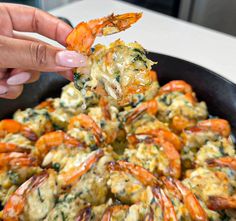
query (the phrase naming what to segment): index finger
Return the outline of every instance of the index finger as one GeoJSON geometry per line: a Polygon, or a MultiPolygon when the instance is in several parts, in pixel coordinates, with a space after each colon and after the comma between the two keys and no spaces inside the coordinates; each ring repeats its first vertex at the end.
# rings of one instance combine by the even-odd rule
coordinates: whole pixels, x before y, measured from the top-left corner
{"type": "Polygon", "coordinates": [[[5,15],[7,14],[9,19],[11,20],[11,23],[14,30],[18,31],[31,32],[35,32],[40,34],[51,39],[55,40],[64,45],[65,45],[65,40],[67,36],[72,30],[70,26],[61,20],[50,14],[39,9],[27,6],[15,4],[1,3],[0,7],[3,7],[3,10],[6,10],[6,14],[4,13],[0,13],[0,21],[6,19],[5,15]]]}

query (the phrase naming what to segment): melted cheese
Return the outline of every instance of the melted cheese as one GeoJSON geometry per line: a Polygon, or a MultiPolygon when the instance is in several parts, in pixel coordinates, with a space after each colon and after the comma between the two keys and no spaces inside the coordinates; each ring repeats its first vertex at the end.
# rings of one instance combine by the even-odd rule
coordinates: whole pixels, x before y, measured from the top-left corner
{"type": "Polygon", "coordinates": [[[230,189],[228,184],[228,180],[227,176],[222,173],[221,172],[221,176],[219,176],[220,174],[214,172],[206,168],[203,168],[199,167],[199,168],[195,170],[190,174],[189,178],[186,178],[183,182],[186,186],[190,188],[194,193],[206,202],[209,196],[226,196],[230,193],[230,189]]]}
{"type": "Polygon", "coordinates": [[[1,142],[7,143],[11,143],[22,147],[32,149],[33,147],[33,145],[31,141],[29,140],[24,136],[20,134],[7,134],[2,140],[1,138],[1,142]]]}
{"type": "Polygon", "coordinates": [[[47,179],[38,187],[34,189],[28,194],[24,208],[24,212],[22,216],[25,220],[34,221],[38,221],[44,219],[52,208],[54,207],[55,203],[55,198],[57,194],[57,187],[56,183],[55,174],[51,173],[47,179]]]}
{"type": "Polygon", "coordinates": [[[29,126],[38,136],[41,136],[47,129],[50,122],[49,117],[47,110],[43,109],[38,110],[29,108],[23,111],[19,110],[14,114],[14,119],[25,125],[29,126]]]}
{"type": "Polygon", "coordinates": [[[85,174],[81,177],[81,178],[73,187],[71,191],[73,194],[77,194],[81,197],[80,198],[93,205],[97,205],[105,203],[107,199],[107,195],[109,191],[109,189],[107,185],[107,182],[109,178],[109,175],[106,164],[114,159],[109,155],[105,155],[85,174]]]}
{"type": "Polygon", "coordinates": [[[95,50],[90,57],[89,65],[90,67],[90,73],[89,80],[86,80],[83,86],[85,88],[89,88],[94,89],[100,85],[105,89],[108,94],[116,100],[120,100],[127,96],[128,102],[132,102],[133,95],[128,92],[128,87],[137,85],[136,91],[137,90],[136,94],[145,94],[145,89],[150,87],[152,84],[151,79],[149,75],[153,62],[146,57],[144,49],[137,43],[126,44],[119,40],[113,43],[108,47],[100,45],[95,46],[95,50]],[[145,88],[143,92],[141,88],[145,88]]]}
{"type": "Polygon", "coordinates": [[[183,116],[188,118],[197,120],[206,119],[208,115],[207,108],[205,102],[200,102],[193,105],[193,104],[189,102],[183,94],[179,92],[170,92],[172,93],[161,95],[163,96],[159,96],[157,100],[158,104],[158,117],[161,121],[168,122],[175,116],[183,116]]]}
{"type": "Polygon", "coordinates": [[[141,166],[153,173],[164,173],[162,174],[168,175],[169,161],[166,156],[161,150],[159,146],[142,143],[141,143],[137,145],[135,149],[126,149],[124,154],[124,158],[129,160],[128,161],[141,166]]]}
{"type": "Polygon", "coordinates": [[[110,187],[113,194],[120,200],[124,203],[135,203],[143,200],[146,201],[147,199],[147,189],[136,179],[131,175],[127,173],[115,171],[110,173],[110,178],[108,184],[110,187]]]}

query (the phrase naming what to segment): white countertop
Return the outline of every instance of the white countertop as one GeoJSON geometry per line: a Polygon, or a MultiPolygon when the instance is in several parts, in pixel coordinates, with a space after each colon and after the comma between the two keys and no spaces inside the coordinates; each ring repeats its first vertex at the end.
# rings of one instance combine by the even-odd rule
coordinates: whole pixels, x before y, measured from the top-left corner
{"type": "Polygon", "coordinates": [[[107,44],[112,41],[119,38],[127,42],[137,41],[142,44],[144,48],[148,50],[173,56],[190,61],[210,69],[236,83],[236,39],[235,37],[218,32],[176,19],[165,15],[116,0],[81,0],[51,11],[54,15],[66,17],[75,25],[81,21],[85,21],[96,18],[102,17],[113,13],[138,12],[143,11],[143,18],[129,29],[127,31],[111,36],[97,38],[96,42],[107,44]]]}

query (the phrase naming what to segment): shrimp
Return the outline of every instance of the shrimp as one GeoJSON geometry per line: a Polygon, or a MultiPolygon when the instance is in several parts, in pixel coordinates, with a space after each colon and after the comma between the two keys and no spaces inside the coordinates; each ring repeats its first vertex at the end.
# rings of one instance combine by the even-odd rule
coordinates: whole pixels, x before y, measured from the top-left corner
{"type": "Polygon", "coordinates": [[[122,31],[128,28],[134,23],[138,21],[141,18],[142,14],[140,13],[125,13],[127,14],[117,15],[111,14],[110,16],[98,19],[92,20],[88,22],[83,22],[79,23],[76,27],[68,36],[66,40],[67,48],[84,54],[87,55],[91,53],[91,47],[94,42],[94,41],[97,36],[105,35],[103,36],[114,34],[118,32],[122,31]]]}
{"type": "Polygon", "coordinates": [[[155,99],[152,100],[144,102],[137,107],[131,112],[126,116],[125,120],[127,124],[129,124],[131,123],[141,115],[145,113],[147,113],[151,115],[155,115],[157,113],[158,109],[157,103],[155,99]]]}
{"type": "Polygon", "coordinates": [[[157,72],[153,70],[150,70],[149,73],[150,76],[152,81],[158,81],[158,79],[157,72]]]}
{"type": "Polygon", "coordinates": [[[180,151],[182,147],[182,145],[181,141],[177,135],[170,131],[162,129],[157,129],[159,130],[153,130],[147,131],[147,134],[149,134],[153,135],[158,138],[162,140],[166,141],[170,143],[174,146],[177,151],[180,151]]]}
{"type": "Polygon", "coordinates": [[[144,133],[138,133],[135,135],[129,135],[128,137],[128,141],[129,139],[131,143],[137,143],[136,135],[137,136],[145,136],[146,134],[147,138],[149,136],[153,138],[155,138],[155,137],[168,142],[172,144],[178,152],[179,151],[180,151],[182,147],[182,143],[178,136],[172,132],[164,129],[152,129],[154,130],[150,130],[144,133]]]}
{"type": "Polygon", "coordinates": [[[223,119],[209,119],[207,120],[206,120],[198,122],[196,126],[189,129],[188,131],[193,132],[208,131],[208,130],[218,134],[224,137],[228,137],[230,135],[231,131],[230,125],[229,125],[228,121],[227,121],[223,119]]]}
{"type": "Polygon", "coordinates": [[[136,143],[143,142],[149,144],[158,144],[156,145],[160,146],[160,150],[163,151],[169,162],[168,174],[172,176],[172,177],[179,178],[181,174],[181,164],[180,155],[178,151],[176,149],[173,144],[159,137],[149,137],[151,136],[140,134],[142,135],[133,135],[128,137],[130,143],[136,143]]]}
{"type": "Polygon", "coordinates": [[[185,186],[180,181],[176,179],[172,179],[172,180],[180,192],[183,198],[184,205],[185,205],[189,212],[191,217],[194,221],[204,221],[208,220],[207,215],[205,211],[202,207],[197,199],[193,193],[185,186]]]}
{"type": "Polygon", "coordinates": [[[91,206],[87,206],[89,207],[86,207],[80,211],[78,217],[77,216],[76,221],[89,221],[91,217],[92,210],[91,206]]]}
{"type": "Polygon", "coordinates": [[[206,161],[209,166],[215,166],[224,167],[228,167],[234,170],[236,170],[236,158],[234,157],[227,157],[229,156],[225,157],[217,158],[213,159],[209,159],[206,161]]]}
{"type": "Polygon", "coordinates": [[[177,132],[181,132],[185,129],[191,127],[193,127],[196,123],[196,121],[194,120],[189,119],[183,116],[174,116],[172,120],[170,125],[173,130],[177,132]]]}
{"type": "Polygon", "coordinates": [[[29,153],[31,150],[29,148],[25,148],[12,143],[10,143],[0,142],[0,153],[18,152],[24,152],[29,153]]]}
{"type": "Polygon", "coordinates": [[[49,151],[51,148],[56,147],[62,144],[64,144],[69,147],[82,147],[80,143],[80,142],[66,134],[65,132],[59,130],[57,131],[50,132],[46,134],[45,134],[38,139],[35,145],[36,149],[36,156],[37,154],[39,158],[43,158],[49,151]]]}
{"type": "Polygon", "coordinates": [[[100,149],[91,155],[83,162],[79,165],[70,169],[59,174],[58,179],[60,182],[61,180],[63,186],[67,186],[74,183],[75,181],[79,180],[79,178],[89,171],[94,164],[103,156],[104,156],[104,151],[100,149]]]}
{"type": "Polygon", "coordinates": [[[190,93],[192,92],[192,88],[189,84],[182,80],[174,80],[172,81],[171,81],[160,88],[159,93],[160,94],[170,93],[170,92],[174,91],[178,91],[184,93],[190,93]]]}
{"type": "Polygon", "coordinates": [[[101,221],[111,221],[112,219],[112,214],[118,212],[122,210],[127,211],[128,211],[129,207],[128,205],[114,205],[116,206],[111,206],[106,209],[102,217],[101,221]]]}
{"type": "Polygon", "coordinates": [[[173,194],[170,194],[178,199],[178,200],[183,201],[184,204],[189,213],[189,214],[192,219],[193,220],[197,221],[204,220],[208,220],[207,217],[207,215],[205,211],[193,193],[185,186],[178,180],[173,178],[167,177],[162,177],[161,180],[163,183],[164,188],[165,186],[165,190],[173,194]]]}
{"type": "Polygon", "coordinates": [[[176,213],[175,212],[174,207],[171,201],[168,197],[163,190],[164,189],[158,188],[153,188],[153,193],[156,198],[158,198],[163,212],[163,220],[166,221],[177,221],[176,213]]]}
{"type": "Polygon", "coordinates": [[[144,216],[144,221],[154,221],[154,212],[152,208],[150,206],[150,212],[146,214],[145,218],[144,216]]]}
{"type": "Polygon", "coordinates": [[[77,116],[71,118],[68,126],[68,130],[72,129],[79,126],[85,129],[86,130],[90,131],[91,130],[94,135],[96,139],[97,143],[101,143],[104,139],[101,128],[97,125],[95,121],[89,116],[85,114],[81,114],[77,116]]]}
{"type": "Polygon", "coordinates": [[[104,98],[106,97],[101,97],[99,101],[99,105],[102,109],[105,120],[111,120],[111,114],[109,108],[109,104],[108,99],[104,98]]]}
{"type": "Polygon", "coordinates": [[[36,175],[32,177],[20,186],[10,197],[4,207],[3,212],[3,220],[6,221],[16,221],[20,220],[19,217],[22,212],[23,212],[27,196],[31,191],[39,187],[47,178],[48,180],[49,175],[47,172],[43,172],[42,174],[36,175]]]}
{"type": "Polygon", "coordinates": [[[160,178],[162,179],[161,180],[163,184],[163,185],[168,191],[172,192],[174,196],[178,198],[180,201],[182,198],[182,196],[180,192],[177,188],[173,181],[169,178],[164,176],[160,178]]]}
{"type": "Polygon", "coordinates": [[[140,166],[124,161],[120,160],[121,161],[114,162],[110,162],[108,165],[109,172],[110,171],[122,171],[131,174],[139,180],[143,185],[148,186],[155,186],[159,184],[159,182],[157,178],[151,173],[147,170],[140,166]]]}
{"type": "Polygon", "coordinates": [[[1,121],[0,122],[0,138],[3,137],[5,137],[6,134],[11,133],[15,134],[16,133],[20,133],[27,138],[32,141],[36,141],[37,139],[37,135],[28,127],[27,126],[20,123],[12,119],[5,119],[1,121]]]}
{"type": "Polygon", "coordinates": [[[84,208],[81,210],[80,210],[78,215],[76,219],[74,220],[79,221],[84,221],[101,220],[103,215],[105,216],[105,211],[109,209],[107,208],[110,208],[112,201],[113,200],[109,200],[106,204],[102,204],[98,206],[93,206],[89,205],[84,208]]]}
{"type": "Polygon", "coordinates": [[[209,209],[214,210],[232,209],[236,209],[236,196],[229,197],[215,196],[211,196],[208,198],[208,202],[207,205],[209,209]]]}
{"type": "Polygon", "coordinates": [[[180,155],[173,145],[170,143],[166,141],[160,140],[162,139],[155,138],[154,141],[155,143],[160,144],[169,161],[169,170],[171,176],[177,178],[179,178],[181,174],[181,166],[180,155]]]}
{"type": "Polygon", "coordinates": [[[108,35],[116,33],[126,29],[141,18],[142,14],[140,13],[126,13],[128,14],[117,15],[113,15],[103,18],[80,23],[68,36],[66,40],[67,48],[70,50],[74,50],[85,55],[89,56],[88,59],[87,66],[83,68],[77,68],[74,75],[76,88],[95,91],[101,95],[107,94],[111,97],[116,100],[119,106],[124,106],[130,104],[136,99],[137,95],[148,96],[146,92],[153,86],[153,74],[150,74],[151,67],[154,63],[146,57],[144,49],[137,43],[126,44],[120,40],[117,40],[108,47],[100,45],[95,46],[95,50],[91,54],[91,47],[96,37],[100,35],[108,35]],[[125,52],[126,56],[122,56],[125,52]]]}
{"type": "Polygon", "coordinates": [[[193,104],[196,102],[196,98],[194,93],[193,92],[192,88],[189,84],[182,80],[173,80],[161,87],[159,91],[159,95],[165,94],[168,93],[175,91],[183,93],[188,100],[193,104]]]}
{"type": "Polygon", "coordinates": [[[49,111],[47,112],[51,112],[55,111],[55,107],[53,105],[53,99],[49,99],[47,100],[42,102],[34,108],[37,109],[46,109],[49,111]]]}
{"type": "Polygon", "coordinates": [[[0,168],[9,167],[7,166],[14,167],[36,166],[37,164],[37,163],[36,159],[31,156],[30,155],[26,153],[14,152],[6,153],[0,153],[0,168]]]}
{"type": "Polygon", "coordinates": [[[118,109],[114,106],[112,104],[107,97],[103,96],[100,99],[99,103],[99,107],[94,107],[89,110],[88,115],[94,119],[96,120],[97,125],[100,125],[99,128],[102,128],[102,131],[104,138],[106,144],[110,144],[114,141],[116,140],[117,136],[121,135],[120,134],[120,127],[119,129],[120,122],[118,119],[118,109]]]}

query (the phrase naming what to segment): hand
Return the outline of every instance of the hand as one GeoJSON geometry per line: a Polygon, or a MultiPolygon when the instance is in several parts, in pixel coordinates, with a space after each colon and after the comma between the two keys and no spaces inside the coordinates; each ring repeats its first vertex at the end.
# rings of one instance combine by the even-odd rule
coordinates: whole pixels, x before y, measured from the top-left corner
{"type": "Polygon", "coordinates": [[[73,51],[64,50],[50,45],[37,39],[18,34],[14,31],[23,32],[35,32],[54,40],[65,46],[65,40],[67,36],[72,30],[70,26],[53,16],[47,13],[35,8],[21,5],[0,3],[0,8],[0,98],[4,98],[13,99],[17,97],[22,93],[24,84],[31,83],[38,80],[40,75],[39,71],[46,72],[50,71],[57,72],[71,81],[73,77],[72,68],[86,65],[86,57],[73,51]]]}

